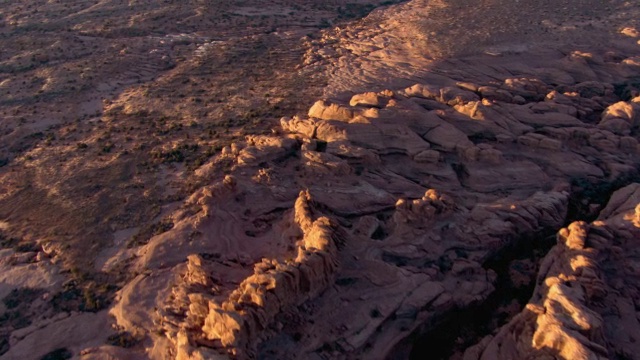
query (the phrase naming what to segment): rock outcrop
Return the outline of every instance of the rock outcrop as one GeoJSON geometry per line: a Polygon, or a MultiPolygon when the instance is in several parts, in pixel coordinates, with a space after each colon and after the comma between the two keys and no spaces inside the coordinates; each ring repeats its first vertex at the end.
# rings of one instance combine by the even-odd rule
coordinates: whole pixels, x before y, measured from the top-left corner
{"type": "MultiPolygon", "coordinates": [[[[218,181],[207,180],[213,173],[201,171],[201,178],[213,184],[200,188],[171,217],[175,226],[139,249],[137,270],[157,273],[125,288],[114,312],[122,328],[141,332],[155,344],[154,353],[186,359],[215,358],[332,358],[406,356],[411,349],[406,340],[434,332],[456,313],[494,301],[508,271],[521,290],[528,287],[530,274],[539,266],[532,256],[505,270],[491,268],[497,258],[506,258],[514,248],[542,249],[544,237],[562,227],[569,216],[597,212],[604,203],[595,189],[621,184],[638,175],[638,143],[633,102],[622,101],[613,92],[612,81],[603,81],[596,75],[569,74],[561,85],[547,80],[547,71],[533,65],[498,74],[474,75],[473,83],[432,75],[407,88],[352,96],[349,100],[319,101],[312,106],[308,117],[283,118],[271,135],[250,137],[232,144],[211,160],[211,168],[224,163],[228,176],[218,181]],[[144,305],[155,316],[138,318],[132,306],[133,292],[158,295],[144,305]],[[629,125],[624,132],[605,125],[619,120],[629,125]]],[[[578,222],[560,233],[558,244],[543,263],[532,303],[497,333],[466,352],[468,359],[549,354],[571,358],[608,356],[607,321],[590,303],[601,301],[610,284],[596,264],[600,261],[589,240],[608,226],[578,222]]],[[[574,61],[578,55],[570,54],[556,64],[558,71],[569,71],[562,61],[574,61]]],[[[616,68],[600,64],[597,70],[618,77],[616,68]]],[[[517,301],[510,306],[506,319],[520,311],[517,301]]],[[[624,196],[614,196],[611,203],[619,203],[624,196]]]]}
{"type": "Polygon", "coordinates": [[[640,82],[639,4],[623,0],[522,1],[496,0],[471,7],[466,0],[287,2],[272,0],[229,2],[126,2],[105,0],[95,4],[71,0],[30,6],[13,1],[1,3],[0,114],[0,358],[5,359],[167,359],[192,360],[441,358],[462,359],[628,359],[640,354],[640,251],[640,82]]]}
{"type": "Polygon", "coordinates": [[[638,293],[637,281],[639,275],[635,268],[638,258],[636,242],[640,237],[640,228],[638,224],[638,205],[633,205],[640,200],[640,184],[635,183],[616,193],[598,220],[590,224],[580,221],[560,230],[557,237],[558,243],[542,261],[534,294],[525,309],[494,335],[486,337],[478,344],[468,349],[464,355],[464,360],[507,358],[539,358],[543,357],[569,359],[608,359],[617,357],[634,358],[639,350],[635,336],[640,331],[640,327],[635,310],[638,293]],[[615,201],[618,194],[629,197],[627,202],[615,201]]]}
{"type": "Polygon", "coordinates": [[[629,135],[632,129],[637,130],[640,125],[640,98],[636,98],[629,102],[619,102],[610,106],[603,112],[601,121],[598,123],[598,127],[615,133],[618,135],[629,135]]]}
{"type": "MultiPolygon", "coordinates": [[[[155,176],[166,184],[195,167],[191,180],[178,190],[192,195],[157,209],[158,225],[148,230],[149,235],[104,262],[120,266],[127,279],[110,308],[118,331],[138,339],[129,349],[95,348],[85,355],[161,359],[341,359],[421,356],[414,340],[453,336],[433,345],[435,356],[464,356],[468,359],[547,357],[586,359],[633,357],[637,352],[635,248],[640,211],[636,186],[621,189],[603,210],[605,198],[615,189],[637,180],[640,167],[637,67],[633,61],[640,53],[631,31],[598,33],[589,26],[555,25],[534,11],[539,4],[500,1],[491,11],[459,1],[438,2],[414,0],[372,12],[366,19],[302,39],[309,51],[298,69],[311,76],[308,81],[328,85],[309,109],[291,117],[282,117],[277,106],[296,94],[244,100],[267,105],[263,113],[281,119],[248,137],[231,128],[228,142],[183,166],[165,162],[155,176]],[[568,41],[578,29],[594,36],[578,36],[585,48],[579,50],[539,33],[523,44],[495,39],[515,31],[539,31],[540,26],[568,41]],[[455,319],[466,313],[470,324],[480,316],[474,312],[493,317],[477,331],[455,319]],[[497,12],[510,21],[503,35],[477,33],[495,28],[497,12]],[[548,255],[547,238],[571,221],[548,255]],[[523,310],[522,301],[535,286],[534,295],[523,310]],[[473,23],[477,32],[458,31],[473,23]],[[599,212],[601,219],[586,223],[599,212]]],[[[158,162],[187,156],[195,147],[178,147],[167,141],[154,153],[158,162]]],[[[253,112],[226,121],[259,127],[253,112]]],[[[276,30],[272,40],[297,34],[276,30]]],[[[230,110],[224,106],[201,112],[209,114],[230,110]]],[[[127,116],[135,116],[134,107],[128,106],[127,116]]],[[[590,4],[607,12],[600,2],[590,4]]]]}
{"type": "Polygon", "coordinates": [[[318,296],[333,282],[338,266],[338,247],[341,243],[336,224],[326,217],[318,216],[309,191],[302,191],[294,205],[293,223],[300,228],[302,236],[287,259],[263,259],[254,265],[254,272],[228,293],[213,276],[215,269],[200,254],[189,255],[185,271],[172,291],[173,296],[168,301],[167,313],[158,320],[169,340],[173,342],[176,350],[176,359],[204,359],[214,357],[230,356],[236,358],[254,358],[260,340],[267,337],[266,331],[277,315],[318,296]],[[207,349],[200,349],[203,344],[207,349]]]}

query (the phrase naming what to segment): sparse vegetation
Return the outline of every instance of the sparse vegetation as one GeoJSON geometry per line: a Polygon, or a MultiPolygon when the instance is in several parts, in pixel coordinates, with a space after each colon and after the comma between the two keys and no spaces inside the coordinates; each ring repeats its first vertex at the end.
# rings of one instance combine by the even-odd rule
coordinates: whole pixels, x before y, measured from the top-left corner
{"type": "MultiPolygon", "coordinates": [[[[397,4],[400,0],[340,0],[333,2],[229,1],[207,2],[165,1],[128,3],[109,0],[97,7],[84,0],[39,2],[4,1],[1,7],[0,109],[0,247],[13,250],[5,261],[64,277],[64,285],[40,289],[17,288],[2,300],[6,310],[0,317],[0,356],[8,350],[11,332],[63,312],[98,312],[109,307],[116,292],[135,276],[156,271],[143,263],[157,248],[140,248],[162,233],[194,248],[221,232],[224,241],[237,235],[243,241],[232,254],[200,254],[211,261],[210,278],[203,277],[184,292],[170,291],[181,302],[169,310],[178,317],[147,330],[175,340],[171,321],[183,321],[193,292],[203,287],[203,304],[237,286],[262,255],[280,260],[265,264],[265,279],[272,267],[294,269],[299,258],[313,258],[313,247],[292,250],[300,235],[290,211],[296,192],[307,187],[319,201],[309,205],[313,227],[348,231],[333,238],[341,261],[337,267],[329,251],[317,260],[340,272],[326,281],[332,292],[341,291],[337,308],[354,306],[354,321],[326,332],[328,338],[317,340],[304,332],[303,323],[313,314],[336,314],[320,307],[326,302],[305,301],[320,291],[308,281],[317,274],[309,270],[294,287],[314,289],[299,307],[276,314],[283,341],[316,343],[317,357],[333,358],[356,343],[363,349],[363,335],[395,329],[414,331],[409,317],[431,320],[429,313],[464,305],[455,291],[471,293],[491,281],[481,268],[469,270],[464,266],[486,256],[470,230],[455,221],[464,216],[477,217],[473,206],[510,193],[510,188],[476,193],[473,188],[482,154],[499,148],[504,160],[532,161],[544,168],[544,163],[533,158],[544,150],[513,154],[509,149],[518,146],[505,135],[512,129],[527,133],[528,126],[501,126],[503,138],[484,128],[491,120],[469,121],[454,147],[424,139],[462,120],[449,118],[451,106],[439,103],[448,125],[415,132],[422,122],[402,123],[423,109],[395,89],[379,108],[366,110],[386,123],[398,108],[405,112],[393,119],[403,128],[379,127],[387,136],[373,148],[365,140],[374,133],[362,132],[362,143],[328,142],[297,134],[291,144],[271,154],[255,154],[243,143],[245,135],[283,135],[278,125],[282,116],[304,115],[314,100],[363,80],[373,83],[379,71],[396,66],[410,82],[421,61],[413,61],[439,38],[438,32],[420,34],[419,11],[391,25],[368,27],[378,16],[358,21],[379,6],[397,4]],[[410,229],[412,222],[396,223],[403,210],[432,210],[435,206],[407,203],[407,209],[393,203],[398,196],[420,197],[426,187],[452,189],[456,196],[472,193],[470,200],[457,204],[452,216],[429,213],[415,218],[435,220],[419,229],[410,229]],[[468,279],[428,304],[420,304],[419,295],[429,295],[422,283],[449,279],[454,270],[468,279]],[[385,294],[371,286],[393,282],[395,296],[405,295],[396,312],[383,303],[385,294]],[[365,185],[367,201],[352,212],[330,203],[335,200],[355,203],[365,185]],[[410,132],[417,146],[405,149],[399,140],[392,149],[383,147],[410,132]],[[405,58],[386,63],[396,44],[407,52],[405,58]],[[334,334],[348,334],[363,328],[355,342],[330,337],[334,334]],[[384,262],[366,277],[357,272],[377,261],[384,262]],[[351,244],[342,240],[356,231],[365,238],[351,244]],[[432,158],[414,150],[424,147],[437,154],[437,164],[432,158]],[[231,154],[241,149],[242,161],[222,149],[233,144],[231,154]],[[242,250],[255,245],[269,247],[263,255],[256,246],[245,254],[242,250]],[[393,33],[406,21],[412,24],[401,33],[393,33]],[[410,234],[410,244],[402,244],[401,234],[410,234]],[[193,228],[181,227],[193,216],[193,228]],[[476,147],[466,149],[466,135],[476,147]],[[371,251],[355,253],[365,246],[373,246],[371,251]],[[265,186],[257,191],[244,191],[253,186],[265,186]],[[377,58],[376,66],[367,66],[371,58],[377,58]],[[277,210],[267,208],[277,198],[277,210]],[[213,209],[228,200],[231,206],[213,209]],[[330,82],[341,82],[340,86],[325,87],[330,82]],[[380,303],[358,303],[371,298],[380,303]],[[320,215],[331,221],[315,222],[320,215]],[[368,35],[377,37],[367,45],[368,35]]],[[[612,60],[622,74],[624,57],[611,51],[603,59],[573,56],[570,50],[553,52],[571,65],[568,83],[583,76],[581,67],[598,62],[594,75],[605,79],[612,60]]],[[[492,28],[482,21],[457,24],[455,17],[442,21],[436,8],[429,21],[443,22],[457,47],[460,34],[492,28]]],[[[499,86],[503,76],[534,76],[499,63],[510,57],[494,57],[497,66],[480,70],[474,78],[490,77],[499,86]]],[[[108,337],[108,344],[142,353],[145,343],[129,329],[108,337]]],[[[580,176],[571,183],[572,190],[590,201],[610,187],[590,186],[580,176]]],[[[311,125],[317,138],[338,127],[368,129],[363,115],[356,122],[311,125]]],[[[591,133],[567,134],[566,144],[577,158],[581,147],[590,147],[591,133]]],[[[453,83],[463,80],[465,62],[453,63],[456,69],[443,67],[437,78],[453,83]]],[[[206,336],[188,336],[190,345],[220,348],[221,342],[206,336]]],[[[477,102],[478,115],[500,110],[509,113],[511,105],[477,102]]],[[[67,359],[76,354],[61,347],[40,358],[46,360],[67,359]]],[[[588,159],[589,164],[607,170],[607,178],[623,168],[588,159]]],[[[636,82],[614,87],[614,93],[631,97],[636,82]]],[[[166,310],[166,303],[151,304],[154,320],[166,310]]],[[[520,189],[513,200],[539,189],[520,189]]],[[[440,69],[439,61],[429,58],[429,69],[440,69]]],[[[189,323],[187,331],[200,331],[202,324],[189,323]]],[[[170,261],[181,262],[187,255],[179,252],[170,261]]],[[[548,182],[565,176],[554,170],[548,182]]],[[[520,121],[501,113],[505,123],[520,121]]],[[[523,100],[544,100],[544,93],[523,100]]],[[[602,97],[591,102],[601,105],[609,100],[602,97]]],[[[549,31],[555,37],[572,31],[549,31]]],[[[376,339],[399,339],[386,333],[376,339]]],[[[482,301],[482,293],[473,293],[474,301],[482,301]]],[[[261,319],[259,330],[272,319],[261,319]]],[[[569,130],[543,126],[552,132],[569,130]]],[[[334,139],[351,136],[347,130],[334,139]]],[[[491,245],[499,248],[502,235],[491,245]]],[[[544,64],[548,72],[556,63],[544,64]]],[[[119,354],[126,350],[109,348],[119,354]]]]}
{"type": "Polygon", "coordinates": [[[64,348],[61,348],[54,350],[40,358],[40,360],[65,360],[69,359],[73,357],[73,355],[68,349],[64,348]]]}
{"type": "Polygon", "coordinates": [[[125,348],[129,348],[134,346],[138,344],[141,340],[141,339],[134,337],[130,332],[123,331],[108,337],[107,343],[111,345],[120,347],[125,348]]]}
{"type": "Polygon", "coordinates": [[[10,349],[8,339],[12,329],[19,329],[31,325],[34,315],[30,305],[44,293],[42,289],[21,288],[12,290],[2,301],[7,310],[0,315],[0,356],[10,349]]]}
{"type": "Polygon", "coordinates": [[[173,228],[174,224],[170,219],[164,219],[160,221],[149,225],[140,230],[137,234],[133,236],[132,241],[128,245],[128,247],[133,247],[141,245],[146,244],[151,237],[161,234],[173,228]]]}
{"type": "Polygon", "coordinates": [[[56,294],[51,301],[53,308],[57,311],[77,311],[96,312],[105,308],[111,303],[115,286],[108,284],[103,284],[99,285],[94,281],[85,277],[78,277],[78,280],[73,280],[67,283],[62,291],[56,294]]]}

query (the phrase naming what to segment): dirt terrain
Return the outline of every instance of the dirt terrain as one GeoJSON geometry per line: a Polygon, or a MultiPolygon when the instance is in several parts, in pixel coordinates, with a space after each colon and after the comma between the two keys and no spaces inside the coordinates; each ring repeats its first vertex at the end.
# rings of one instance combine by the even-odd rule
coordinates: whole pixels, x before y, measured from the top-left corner
{"type": "Polygon", "coordinates": [[[0,3],[0,287],[0,359],[494,359],[498,358],[633,359],[638,355],[640,283],[636,242],[640,236],[640,5],[624,1],[485,1],[329,2],[295,1],[166,2],[102,1],[0,3]]]}

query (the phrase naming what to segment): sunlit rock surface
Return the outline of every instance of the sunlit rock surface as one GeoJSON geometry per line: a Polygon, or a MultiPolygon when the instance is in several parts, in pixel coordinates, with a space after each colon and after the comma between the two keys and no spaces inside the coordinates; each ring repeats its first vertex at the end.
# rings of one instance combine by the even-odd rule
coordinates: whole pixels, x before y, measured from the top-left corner
{"type": "Polygon", "coordinates": [[[638,260],[637,242],[640,237],[638,222],[637,203],[640,196],[640,184],[634,183],[614,193],[611,200],[598,219],[590,224],[581,221],[572,223],[558,232],[557,243],[542,261],[533,296],[525,309],[494,335],[483,339],[464,353],[464,359],[527,358],[604,359],[619,357],[634,358],[639,350],[635,338],[640,331],[640,325],[635,311],[638,287],[638,272],[635,267],[638,260]]]}
{"type": "MultiPolygon", "coordinates": [[[[571,1],[569,5],[485,0],[470,8],[467,1],[410,1],[356,14],[353,5],[276,4],[299,23],[292,29],[266,6],[224,5],[215,31],[232,30],[228,39],[215,39],[198,26],[217,12],[207,6],[168,7],[149,19],[133,10],[102,2],[95,9],[126,11],[130,21],[92,30],[79,8],[65,17],[84,33],[71,35],[84,42],[97,30],[99,44],[118,38],[116,68],[143,74],[137,77],[107,69],[62,77],[58,52],[18,53],[20,40],[9,45],[16,53],[3,60],[0,87],[10,95],[0,105],[6,116],[0,172],[0,228],[2,232],[0,291],[0,359],[38,359],[48,356],[108,359],[357,359],[442,357],[456,359],[537,358],[581,359],[634,358],[638,352],[636,241],[640,236],[640,150],[638,5],[629,2],[571,1]],[[91,114],[65,118],[52,100],[75,104],[70,82],[96,101],[84,104],[91,114]],[[182,14],[190,33],[154,38],[156,21],[182,14]],[[127,24],[138,24],[140,35],[127,42],[117,35],[132,30],[127,24]],[[34,113],[51,112],[47,125],[34,113]],[[29,89],[28,76],[43,76],[29,89]],[[430,354],[421,353],[420,343],[433,347],[430,354]],[[548,238],[555,233],[557,243],[548,250],[548,238]],[[308,33],[307,25],[325,28],[308,33]],[[159,56],[150,66],[146,56],[159,56]]],[[[13,14],[2,19],[8,39],[36,24],[13,14]]],[[[109,62],[93,53],[88,58],[109,62]]]]}

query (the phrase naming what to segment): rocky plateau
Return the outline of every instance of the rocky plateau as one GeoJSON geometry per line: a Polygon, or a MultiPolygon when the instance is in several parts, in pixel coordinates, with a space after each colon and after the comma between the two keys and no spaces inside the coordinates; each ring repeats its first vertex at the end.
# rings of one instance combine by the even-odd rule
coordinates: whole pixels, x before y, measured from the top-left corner
{"type": "Polygon", "coordinates": [[[640,3],[620,0],[507,1],[493,0],[328,1],[281,0],[206,2],[80,0],[8,2],[0,3],[0,290],[0,360],[204,359],[441,359],[464,360],[515,359],[638,359],[640,346],[640,3]]]}

